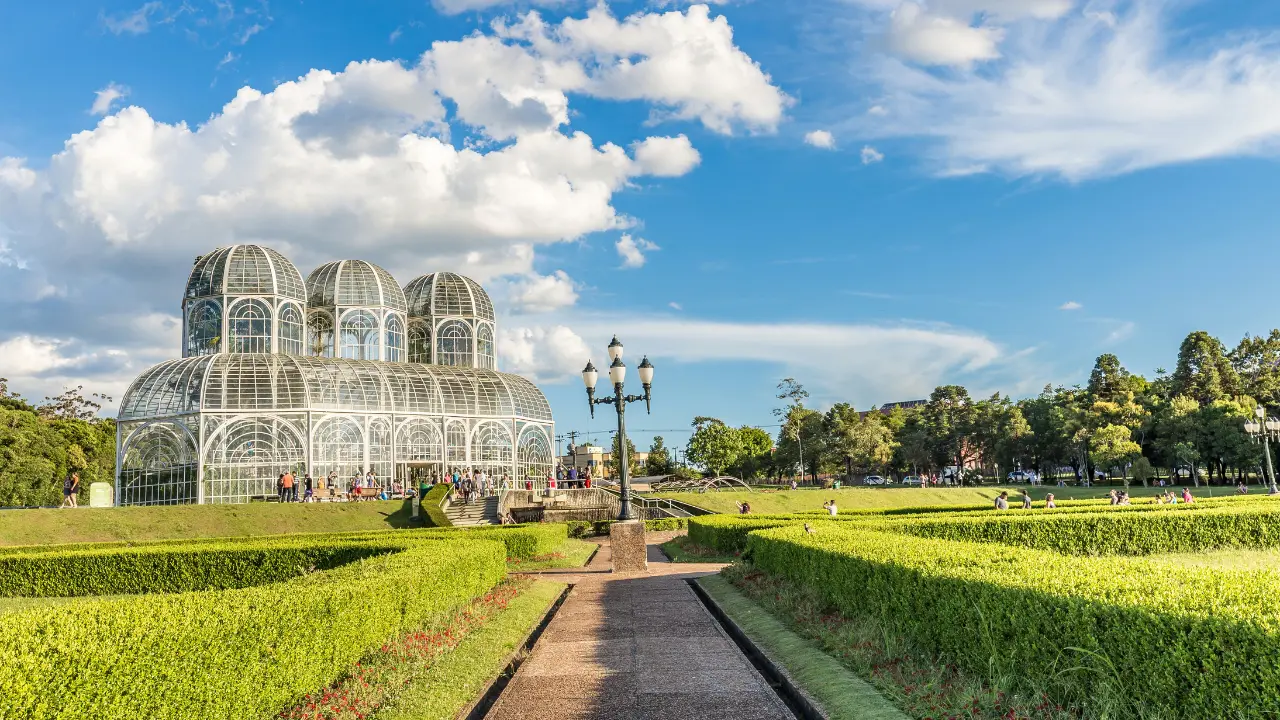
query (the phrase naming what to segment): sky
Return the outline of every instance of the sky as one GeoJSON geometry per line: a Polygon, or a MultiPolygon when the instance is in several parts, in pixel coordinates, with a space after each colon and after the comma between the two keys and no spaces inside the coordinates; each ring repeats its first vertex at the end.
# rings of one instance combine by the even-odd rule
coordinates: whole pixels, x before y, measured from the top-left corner
{"type": "Polygon", "coordinates": [[[0,374],[34,400],[77,385],[118,398],[143,368],[180,355],[180,299],[193,258],[220,245],[249,241],[276,247],[306,272],[326,261],[353,257],[381,264],[403,283],[422,273],[450,269],[483,282],[499,310],[499,368],[535,379],[551,401],[559,432],[607,443],[612,411],[589,418],[579,373],[589,357],[602,367],[607,342],[617,333],[632,369],[646,353],[656,366],[652,415],[630,405],[628,429],[639,446],[655,433],[680,446],[695,414],[769,427],[777,381],[795,376],[820,408],[842,400],[860,408],[926,396],[937,384],[963,383],[975,394],[1033,395],[1046,384],[1083,383],[1098,353],[1113,352],[1135,373],[1173,367],[1179,341],[1202,328],[1229,345],[1277,326],[1268,274],[1279,262],[1280,6],[1274,3],[1071,0],[741,0],[714,3],[461,0],[67,0],[0,5],[0,374]]]}

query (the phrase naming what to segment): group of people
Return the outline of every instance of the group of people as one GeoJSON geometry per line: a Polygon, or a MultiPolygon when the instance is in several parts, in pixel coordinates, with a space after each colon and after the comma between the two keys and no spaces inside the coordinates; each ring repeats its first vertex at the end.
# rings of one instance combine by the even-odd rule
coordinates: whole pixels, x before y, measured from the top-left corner
{"type": "MultiPolygon", "coordinates": [[[[476,470],[469,469],[463,470],[455,469],[445,475],[443,481],[451,485],[451,493],[462,504],[468,504],[481,498],[497,495],[500,490],[510,487],[510,480],[506,472],[497,480],[482,469],[476,470]]],[[[433,473],[431,480],[432,487],[442,481],[437,474],[433,473]]],[[[422,491],[424,495],[429,488],[424,482],[422,491]]]]}
{"type": "MultiPolygon", "coordinates": [[[[1155,501],[1156,504],[1177,504],[1179,501],[1179,496],[1170,490],[1156,496],[1155,501]]],[[[1188,488],[1184,487],[1181,490],[1181,502],[1190,504],[1196,502],[1188,488]]]]}
{"type": "Polygon", "coordinates": [[[357,471],[349,480],[341,481],[337,470],[330,472],[328,476],[314,478],[308,471],[300,477],[291,470],[280,474],[277,481],[277,494],[280,502],[314,502],[323,497],[332,500],[341,499],[351,501],[365,499],[386,499],[406,497],[407,490],[400,481],[396,480],[385,486],[379,480],[372,468],[362,475],[357,471]]]}
{"type": "MultiPolygon", "coordinates": [[[[996,510],[1009,510],[1009,495],[1008,491],[1002,491],[998,497],[994,500],[994,506],[996,510]]],[[[1028,510],[1033,508],[1032,500],[1030,494],[1024,492],[1022,495],[1022,509],[1028,510]]],[[[1056,509],[1056,502],[1054,494],[1046,494],[1045,509],[1056,509]]]]}
{"type": "Polygon", "coordinates": [[[592,480],[589,467],[580,471],[575,467],[571,467],[566,470],[562,464],[558,463],[555,469],[554,477],[548,480],[549,489],[587,489],[591,488],[592,480]]]}

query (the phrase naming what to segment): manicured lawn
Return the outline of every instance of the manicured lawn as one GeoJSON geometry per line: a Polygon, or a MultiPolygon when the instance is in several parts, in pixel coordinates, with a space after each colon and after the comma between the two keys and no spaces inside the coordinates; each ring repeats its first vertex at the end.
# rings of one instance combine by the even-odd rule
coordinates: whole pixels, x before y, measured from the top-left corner
{"type": "Polygon", "coordinates": [[[691,542],[687,536],[679,536],[665,543],[661,547],[670,560],[675,563],[731,563],[739,560],[736,556],[719,554],[714,550],[708,549],[691,542]]]}
{"type": "Polygon", "coordinates": [[[739,592],[724,577],[710,576],[697,581],[743,632],[775,662],[783,667],[792,680],[826,711],[827,716],[835,720],[906,720],[906,716],[873,687],[850,671],[812,642],[797,635],[757,604],[739,592]]]}
{"type": "Polygon", "coordinates": [[[522,561],[508,560],[508,567],[511,571],[520,572],[534,572],[552,569],[571,568],[578,568],[584,566],[599,546],[593,542],[570,538],[565,540],[563,545],[554,553],[522,561]]]}
{"type": "Polygon", "coordinates": [[[409,527],[411,507],[408,502],[396,500],[347,503],[254,503],[235,505],[192,505],[107,508],[0,510],[0,545],[36,545],[86,542],[141,541],[183,538],[234,537],[299,533],[361,531],[409,527]]]}
{"type": "Polygon", "coordinates": [[[471,704],[484,689],[503,671],[509,660],[545,615],[550,606],[563,592],[566,585],[537,580],[511,601],[504,610],[473,632],[397,695],[395,699],[376,714],[377,720],[450,720],[471,704]]]}
{"type": "MultiPolygon", "coordinates": [[[[841,510],[946,505],[989,505],[1001,491],[1007,490],[1013,498],[1020,499],[1024,492],[1029,492],[1034,500],[1042,501],[1046,494],[1053,493],[1057,500],[1105,498],[1112,489],[1123,490],[1123,486],[1059,487],[1050,484],[1038,486],[1017,485],[969,487],[963,488],[871,487],[842,488],[838,490],[802,488],[796,490],[714,491],[703,493],[656,493],[654,497],[668,497],[720,513],[738,513],[737,502],[750,503],[752,514],[761,514],[821,511],[824,502],[834,499],[841,510]]],[[[1235,494],[1235,486],[1190,487],[1195,497],[1216,497],[1235,494]]],[[[1170,489],[1180,491],[1180,487],[1162,488],[1133,485],[1128,489],[1132,498],[1150,497],[1170,489]]],[[[1260,492],[1256,485],[1250,487],[1251,492],[1260,492]]]]}

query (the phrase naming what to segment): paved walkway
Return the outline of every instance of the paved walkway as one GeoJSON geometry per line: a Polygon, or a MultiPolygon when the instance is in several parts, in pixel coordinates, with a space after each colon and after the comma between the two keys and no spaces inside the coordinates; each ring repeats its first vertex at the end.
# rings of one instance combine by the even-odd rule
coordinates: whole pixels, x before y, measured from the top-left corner
{"type": "Polygon", "coordinates": [[[667,562],[656,544],[667,537],[651,535],[648,539],[650,574],[612,575],[607,540],[586,569],[538,574],[576,585],[535,646],[531,657],[524,663],[487,716],[488,720],[560,720],[564,719],[637,720],[720,718],[739,720],[789,720],[794,717],[693,594],[684,580],[718,572],[722,564],[675,564],[667,562]]]}

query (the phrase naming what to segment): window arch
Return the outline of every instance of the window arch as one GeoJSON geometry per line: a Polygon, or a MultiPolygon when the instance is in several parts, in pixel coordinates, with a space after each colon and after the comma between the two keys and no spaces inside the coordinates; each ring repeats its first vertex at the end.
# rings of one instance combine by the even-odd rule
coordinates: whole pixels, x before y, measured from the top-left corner
{"type": "Polygon", "coordinates": [[[530,477],[536,480],[545,478],[551,470],[552,464],[550,445],[543,432],[535,426],[526,429],[521,437],[518,452],[521,477],[530,477]]]}
{"type": "Polygon", "coordinates": [[[403,322],[398,314],[389,313],[386,318],[385,343],[386,341],[385,360],[392,362],[402,362],[404,358],[404,345],[405,339],[403,322]]]}
{"type": "Polygon", "coordinates": [[[264,301],[256,299],[246,299],[232,306],[228,319],[231,352],[240,353],[271,353],[271,310],[264,301]]]}
{"type": "Polygon", "coordinates": [[[187,429],[177,423],[160,422],[142,427],[128,438],[124,445],[120,470],[120,505],[169,504],[197,502],[197,469],[195,444],[187,429]]]}
{"type": "Polygon", "coordinates": [[[477,367],[484,369],[495,369],[496,363],[493,332],[492,328],[487,324],[480,324],[478,328],[477,337],[477,367]]]}
{"type": "Polygon", "coordinates": [[[290,423],[273,416],[248,416],[222,427],[208,442],[204,459],[205,500],[212,503],[245,502],[254,497],[268,497],[276,494],[276,481],[280,473],[288,471],[300,472],[304,470],[305,454],[304,444],[290,423]]]}
{"type": "Polygon", "coordinates": [[[491,474],[509,472],[512,464],[514,445],[510,429],[500,424],[489,421],[479,426],[474,432],[471,445],[471,461],[473,466],[480,468],[491,474]]]}
{"type": "Polygon", "coordinates": [[[212,354],[219,352],[222,332],[222,310],[220,302],[213,300],[202,300],[192,305],[189,310],[187,322],[187,356],[196,356],[212,354]]]}
{"type": "Polygon", "coordinates": [[[411,321],[408,336],[408,361],[414,363],[431,363],[432,340],[430,327],[421,321],[411,321]]]}
{"type": "Polygon", "coordinates": [[[343,314],[341,322],[340,344],[342,357],[350,359],[365,360],[376,360],[380,359],[379,348],[379,334],[378,321],[372,313],[366,310],[350,310],[343,314]]]}
{"type": "Polygon", "coordinates": [[[365,472],[364,433],[359,424],[350,417],[336,416],[325,419],[315,431],[313,446],[313,471],[316,477],[328,477],[336,472],[338,482],[344,485],[358,473],[362,478],[365,472]]]}
{"type": "Polygon", "coordinates": [[[455,420],[447,422],[445,448],[447,461],[452,468],[461,468],[467,460],[467,431],[466,426],[463,422],[455,420]]]}
{"type": "Polygon", "coordinates": [[[304,344],[303,337],[304,333],[302,315],[297,306],[291,303],[285,303],[282,308],[279,315],[279,331],[278,348],[280,353],[292,355],[304,355],[304,344]]]}
{"type": "Polygon", "coordinates": [[[326,311],[312,311],[308,317],[308,351],[311,356],[320,357],[334,357],[334,327],[333,318],[326,311]]]}
{"type": "Polygon", "coordinates": [[[441,434],[437,425],[429,420],[417,418],[408,421],[400,430],[396,450],[397,457],[404,462],[441,462],[444,458],[441,434]]]}
{"type": "Polygon", "coordinates": [[[463,322],[454,320],[447,322],[440,327],[437,337],[436,363],[443,365],[469,367],[473,365],[471,328],[463,322]]]}
{"type": "Polygon", "coordinates": [[[386,486],[390,484],[392,472],[393,440],[390,422],[385,418],[375,418],[370,421],[369,428],[369,455],[366,471],[372,469],[380,485],[386,486]]]}

